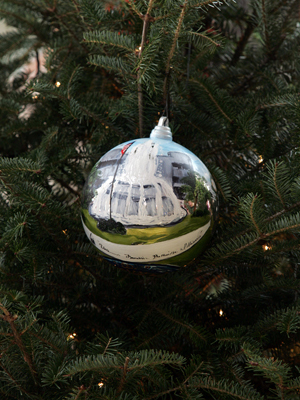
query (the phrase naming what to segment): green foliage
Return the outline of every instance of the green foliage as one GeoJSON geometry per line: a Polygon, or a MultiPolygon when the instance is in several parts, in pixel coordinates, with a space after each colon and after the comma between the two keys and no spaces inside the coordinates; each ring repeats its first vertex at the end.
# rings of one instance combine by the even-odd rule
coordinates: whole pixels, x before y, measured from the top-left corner
{"type": "MultiPolygon", "coordinates": [[[[13,30],[1,34],[0,41],[0,396],[4,399],[68,400],[113,399],[126,400],[149,399],[243,399],[248,400],[277,399],[295,400],[299,398],[300,330],[299,288],[300,202],[299,104],[300,60],[299,2],[292,0],[215,1],[197,0],[100,1],[86,0],[1,0],[0,16],[13,30]],[[168,111],[174,140],[198,155],[210,170],[219,194],[218,206],[219,222],[213,225],[214,235],[205,252],[188,266],[177,272],[159,275],[138,275],[107,263],[85,236],[80,219],[81,195],[87,176],[101,156],[117,144],[149,134],[161,114],[168,111]],[[167,111],[166,97],[170,97],[167,111]]],[[[185,180],[186,200],[195,204],[190,211],[201,212],[209,196],[200,177],[190,175],[185,180]]],[[[107,226],[109,230],[123,227],[107,226]]]]}

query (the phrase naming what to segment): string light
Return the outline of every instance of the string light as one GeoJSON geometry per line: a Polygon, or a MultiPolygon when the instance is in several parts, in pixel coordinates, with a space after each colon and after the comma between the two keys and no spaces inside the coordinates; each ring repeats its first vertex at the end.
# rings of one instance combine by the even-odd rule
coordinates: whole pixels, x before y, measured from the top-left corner
{"type": "Polygon", "coordinates": [[[271,246],[267,244],[264,244],[262,247],[264,251],[266,251],[271,250],[271,246]]]}
{"type": "Polygon", "coordinates": [[[141,46],[137,47],[135,50],[135,54],[138,55],[139,54],[141,50],[141,46]]]}
{"type": "Polygon", "coordinates": [[[73,333],[69,335],[68,335],[67,339],[70,340],[76,339],[75,338],[77,335],[75,332],[73,333]]]}
{"type": "Polygon", "coordinates": [[[258,163],[262,163],[263,162],[263,158],[260,154],[258,161],[258,163]]]}
{"type": "Polygon", "coordinates": [[[105,385],[104,384],[103,382],[99,382],[98,385],[99,388],[101,388],[105,385]]]}
{"type": "Polygon", "coordinates": [[[56,87],[60,87],[61,85],[62,84],[58,81],[56,81],[55,84],[56,87]]]}
{"type": "Polygon", "coordinates": [[[224,313],[222,309],[219,310],[219,315],[220,317],[223,316],[224,313]]]}

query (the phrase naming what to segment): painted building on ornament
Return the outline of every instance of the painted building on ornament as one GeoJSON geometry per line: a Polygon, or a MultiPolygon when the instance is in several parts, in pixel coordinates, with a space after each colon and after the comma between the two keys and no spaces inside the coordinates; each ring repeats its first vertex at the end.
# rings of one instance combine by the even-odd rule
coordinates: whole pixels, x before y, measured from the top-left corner
{"type": "Polygon", "coordinates": [[[193,170],[192,160],[186,153],[175,151],[170,151],[165,154],[159,154],[159,145],[150,140],[129,147],[123,155],[120,148],[112,150],[102,157],[98,165],[100,184],[90,205],[89,213],[96,219],[108,219],[112,218],[126,226],[162,226],[178,222],[188,214],[184,206],[184,195],[180,189],[183,184],[181,180],[188,175],[189,171],[193,170]]]}

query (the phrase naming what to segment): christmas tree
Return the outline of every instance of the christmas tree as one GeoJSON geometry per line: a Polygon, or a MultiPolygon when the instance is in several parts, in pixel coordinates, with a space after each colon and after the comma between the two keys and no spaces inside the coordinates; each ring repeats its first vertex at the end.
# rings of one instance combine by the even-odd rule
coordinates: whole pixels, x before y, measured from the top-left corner
{"type": "Polygon", "coordinates": [[[0,261],[0,399],[77,399],[232,399],[247,400],[271,399],[297,400],[300,393],[300,305],[299,300],[300,176],[299,127],[300,53],[300,2],[292,0],[180,0],[131,0],[106,2],[99,0],[0,0],[0,16],[9,28],[1,34],[0,47],[0,261]],[[138,273],[119,268],[105,260],[85,235],[81,221],[81,200],[84,183],[94,164],[111,148],[126,141],[148,136],[162,114],[169,117],[174,140],[189,149],[206,164],[215,181],[219,195],[219,219],[213,236],[203,253],[189,265],[176,271],[159,274],[138,273]]]}

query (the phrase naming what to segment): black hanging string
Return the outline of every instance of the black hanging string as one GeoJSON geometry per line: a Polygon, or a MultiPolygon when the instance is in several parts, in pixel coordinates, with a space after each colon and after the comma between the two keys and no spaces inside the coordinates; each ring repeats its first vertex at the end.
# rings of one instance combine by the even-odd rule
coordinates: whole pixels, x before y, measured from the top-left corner
{"type": "MultiPolygon", "coordinates": [[[[165,108],[163,113],[163,117],[165,115],[169,121],[170,119],[170,109],[171,105],[170,92],[170,77],[172,68],[171,66],[168,72],[166,72],[164,86],[164,94],[165,108]]],[[[167,121],[166,119],[164,123],[168,122],[167,121]]]]}
{"type": "Polygon", "coordinates": [[[38,77],[40,72],[40,66],[39,53],[37,49],[36,52],[36,56],[37,68],[36,77],[38,77]]]}

